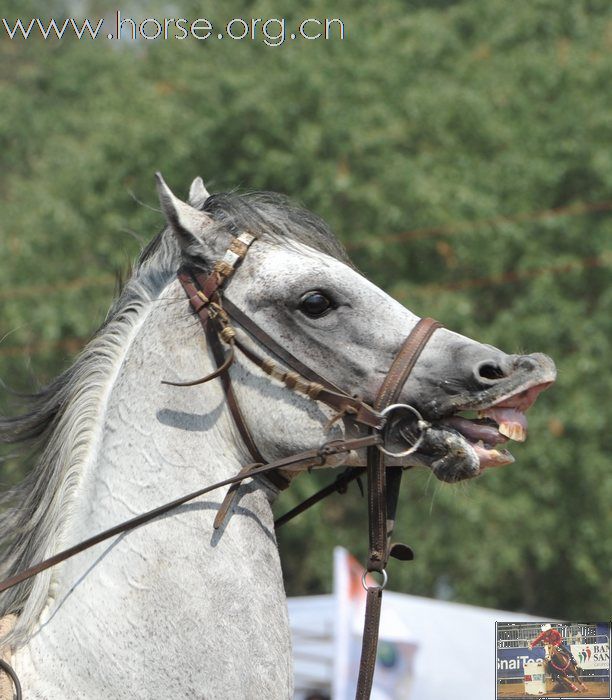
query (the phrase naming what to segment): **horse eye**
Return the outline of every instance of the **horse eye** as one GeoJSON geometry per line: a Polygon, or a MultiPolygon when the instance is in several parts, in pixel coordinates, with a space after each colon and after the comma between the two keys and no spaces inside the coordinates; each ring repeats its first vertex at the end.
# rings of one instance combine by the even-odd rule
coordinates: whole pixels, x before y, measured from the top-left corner
{"type": "Polygon", "coordinates": [[[309,316],[315,318],[324,315],[332,306],[330,299],[322,293],[318,291],[309,292],[302,297],[299,306],[300,310],[309,316]]]}

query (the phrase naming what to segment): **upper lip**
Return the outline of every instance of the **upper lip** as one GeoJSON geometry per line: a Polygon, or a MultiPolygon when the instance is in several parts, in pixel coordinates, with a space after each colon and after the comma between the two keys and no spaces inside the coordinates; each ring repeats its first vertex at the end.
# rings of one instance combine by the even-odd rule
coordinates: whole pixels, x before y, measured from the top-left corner
{"type": "Polygon", "coordinates": [[[506,392],[492,401],[486,401],[488,400],[468,402],[458,410],[481,410],[489,408],[515,408],[523,412],[532,406],[538,394],[554,382],[554,378],[547,381],[534,380],[524,383],[514,390],[506,392]]]}
{"type": "Polygon", "coordinates": [[[554,382],[556,378],[556,373],[554,368],[545,368],[526,379],[521,381],[517,378],[511,377],[504,381],[475,393],[466,392],[449,398],[445,401],[439,402],[434,399],[422,407],[422,413],[429,420],[441,420],[467,410],[482,410],[495,407],[502,408],[515,408],[523,412],[531,406],[540,392],[554,382]]]}

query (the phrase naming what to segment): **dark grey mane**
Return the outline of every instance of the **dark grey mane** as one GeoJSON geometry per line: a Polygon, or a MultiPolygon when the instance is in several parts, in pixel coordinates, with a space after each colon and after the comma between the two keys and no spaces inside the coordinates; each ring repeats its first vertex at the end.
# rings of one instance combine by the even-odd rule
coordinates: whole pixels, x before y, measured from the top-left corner
{"type": "Polygon", "coordinates": [[[305,245],[346,263],[349,261],[346,251],[323,219],[310,211],[294,205],[288,197],[274,193],[262,192],[243,195],[227,194],[212,195],[201,209],[211,215],[213,219],[228,226],[233,234],[246,229],[257,235],[263,235],[281,241],[291,241],[305,245]]]}
{"type": "MultiPolygon", "coordinates": [[[[71,496],[76,486],[98,418],[100,386],[121,359],[125,344],[143,311],[162,291],[174,277],[183,260],[179,246],[169,229],[165,229],[144,248],[129,279],[112,305],[104,323],[67,371],[25,400],[25,412],[13,417],[0,417],[0,444],[27,444],[38,453],[35,467],[20,485],[0,496],[0,580],[40,561],[56,551],[62,540],[62,524],[69,515],[71,496]]],[[[345,250],[322,219],[308,211],[294,205],[285,197],[270,193],[255,193],[240,195],[231,193],[212,195],[201,208],[215,220],[213,235],[234,234],[246,230],[259,238],[287,244],[303,244],[349,264],[345,250]]],[[[45,603],[51,574],[47,572],[0,595],[0,617],[8,613],[21,613],[20,626],[15,637],[27,635],[45,603]]]]}

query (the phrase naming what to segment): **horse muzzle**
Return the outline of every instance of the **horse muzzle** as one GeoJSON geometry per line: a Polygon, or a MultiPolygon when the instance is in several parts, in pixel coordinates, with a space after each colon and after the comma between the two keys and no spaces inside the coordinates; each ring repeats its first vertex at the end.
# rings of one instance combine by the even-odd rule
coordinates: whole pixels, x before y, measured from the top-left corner
{"type": "MultiPolygon", "coordinates": [[[[432,387],[432,398],[417,404],[424,418],[430,424],[421,439],[418,451],[411,462],[428,466],[439,479],[446,482],[454,482],[477,476],[488,468],[503,466],[515,461],[506,447],[510,441],[525,442],[528,431],[527,411],[534,404],[539,394],[556,380],[556,370],[553,361],[544,354],[509,356],[497,351],[494,359],[479,360],[463,382],[458,376],[450,383],[455,393],[450,397],[447,390],[440,396],[439,387],[432,387]]],[[[408,423],[403,432],[407,442],[416,440],[415,428],[408,423]]]]}

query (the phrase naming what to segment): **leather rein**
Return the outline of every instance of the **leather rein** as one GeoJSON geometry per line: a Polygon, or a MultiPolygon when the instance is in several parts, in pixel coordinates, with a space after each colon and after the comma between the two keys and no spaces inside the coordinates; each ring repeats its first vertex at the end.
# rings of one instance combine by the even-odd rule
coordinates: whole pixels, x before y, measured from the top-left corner
{"type": "MultiPolygon", "coordinates": [[[[226,519],[241,484],[247,478],[264,477],[279,490],[287,488],[292,477],[306,469],[327,466],[329,458],[367,448],[367,467],[349,467],[332,483],[277,520],[274,524],[277,528],[333,492],[344,492],[351,481],[367,473],[369,537],[368,574],[377,573],[382,577],[382,583],[371,583],[372,577],[364,574],[362,582],[366,592],[366,611],[360,668],[356,700],[366,700],[370,697],[376,658],[382,594],[387,582],[386,566],[390,555],[406,561],[413,558],[412,550],[405,545],[390,543],[399,493],[402,468],[385,464],[385,454],[398,458],[415,451],[429,426],[412,406],[396,403],[404,384],[431,336],[442,324],[430,318],[421,319],[402,344],[371,406],[358,397],[350,395],[300,361],[280,345],[222,294],[224,286],[246,255],[256,236],[244,232],[233,239],[223,259],[216,262],[210,275],[187,267],[179,269],[178,278],[202,326],[217,366],[216,370],[204,378],[184,383],[163,382],[175,386],[194,386],[220,377],[228,406],[239,433],[253,460],[234,476],[186,495],[108,529],[0,582],[0,593],[103,541],[140,526],[196,498],[223,487],[230,486],[215,518],[214,527],[219,528],[226,519]],[[235,395],[228,370],[233,362],[236,349],[267,374],[283,383],[287,388],[325,404],[336,412],[330,424],[345,417],[366,428],[369,434],[361,437],[328,441],[319,447],[266,463],[257,446],[235,395]],[[385,447],[385,430],[390,414],[399,409],[408,409],[417,416],[418,437],[410,448],[400,453],[391,453],[385,447]],[[285,369],[269,357],[262,357],[239,338],[232,322],[237,324],[289,370],[285,369]]],[[[9,675],[16,688],[16,700],[20,700],[21,694],[17,677],[6,661],[0,660],[0,669],[9,675]]]]}

